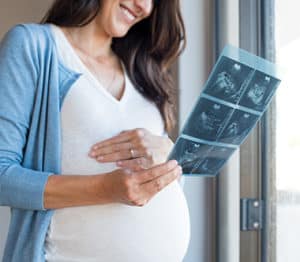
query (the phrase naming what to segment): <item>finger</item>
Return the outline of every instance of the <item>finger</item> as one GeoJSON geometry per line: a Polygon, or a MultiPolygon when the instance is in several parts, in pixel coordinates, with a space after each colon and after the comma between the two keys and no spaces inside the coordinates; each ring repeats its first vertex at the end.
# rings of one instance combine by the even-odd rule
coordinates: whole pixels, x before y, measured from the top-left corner
{"type": "Polygon", "coordinates": [[[129,150],[125,151],[117,152],[105,155],[99,156],[96,159],[97,161],[102,163],[115,162],[120,161],[127,160],[131,159],[131,154],[129,150]]]}
{"type": "Polygon", "coordinates": [[[182,168],[179,166],[176,167],[176,168],[164,175],[160,176],[156,178],[151,181],[144,183],[141,187],[151,196],[152,196],[160,191],[168,185],[175,180],[180,176],[182,172],[182,168]]]}
{"type": "Polygon", "coordinates": [[[118,152],[110,153],[112,154],[103,155],[96,157],[96,160],[100,162],[115,162],[119,161],[128,160],[132,159],[134,156],[134,159],[137,158],[143,157],[144,155],[142,152],[135,149],[131,149],[133,150],[123,150],[118,152]]]}
{"type": "Polygon", "coordinates": [[[167,162],[156,166],[146,170],[136,173],[136,178],[139,182],[141,184],[145,183],[154,179],[171,171],[175,168],[176,168],[178,164],[176,160],[171,160],[167,162]]]}
{"type": "MultiPolygon", "coordinates": [[[[145,154],[142,150],[132,149],[125,149],[125,150],[114,152],[104,155],[102,155],[95,157],[96,160],[100,162],[114,162],[127,160],[139,158],[145,156],[145,154]]],[[[147,156],[148,158],[148,153],[147,156]]],[[[150,157],[149,158],[150,160],[150,157]]]]}
{"type": "Polygon", "coordinates": [[[120,143],[112,144],[102,147],[99,148],[95,150],[91,151],[89,155],[92,157],[96,158],[103,155],[111,154],[116,152],[125,151],[130,151],[131,148],[132,150],[133,144],[131,143],[126,142],[122,142],[120,143]]]}
{"type": "Polygon", "coordinates": [[[136,129],[123,131],[117,135],[113,137],[100,142],[96,144],[92,147],[92,150],[104,146],[108,145],[112,143],[119,143],[124,142],[137,138],[141,138],[145,136],[148,132],[146,129],[138,128],[136,129]]]}
{"type": "MultiPolygon", "coordinates": [[[[110,154],[98,156],[96,159],[98,161],[103,163],[108,162],[114,162],[128,160],[132,159],[132,151],[130,150],[122,150],[124,151],[115,152],[110,154]]],[[[138,151],[134,150],[134,157],[137,158],[142,157],[142,153],[141,155],[138,151]]]]}
{"type": "Polygon", "coordinates": [[[128,168],[134,171],[139,171],[150,168],[151,166],[151,162],[150,160],[143,157],[139,157],[139,158],[128,160],[121,161],[117,161],[116,165],[117,164],[120,167],[124,168],[128,168]]]}
{"type": "Polygon", "coordinates": [[[126,142],[130,140],[132,136],[130,135],[132,134],[128,131],[124,131],[119,134],[113,137],[102,141],[92,146],[92,150],[95,150],[101,147],[104,147],[112,144],[126,142]]]}

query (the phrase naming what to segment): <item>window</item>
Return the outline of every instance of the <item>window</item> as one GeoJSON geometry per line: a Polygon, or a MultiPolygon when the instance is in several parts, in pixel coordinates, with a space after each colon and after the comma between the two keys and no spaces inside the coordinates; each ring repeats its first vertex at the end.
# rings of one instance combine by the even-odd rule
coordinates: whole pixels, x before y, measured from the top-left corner
{"type": "Polygon", "coordinates": [[[276,116],[276,166],[277,212],[277,241],[276,250],[277,262],[296,262],[300,261],[299,243],[300,227],[300,177],[299,173],[300,147],[300,123],[299,119],[300,105],[299,101],[300,93],[299,79],[300,43],[300,30],[299,26],[300,20],[299,12],[300,4],[298,1],[288,0],[278,0],[276,3],[276,55],[277,63],[281,65],[285,73],[285,77],[277,94],[276,116]]]}

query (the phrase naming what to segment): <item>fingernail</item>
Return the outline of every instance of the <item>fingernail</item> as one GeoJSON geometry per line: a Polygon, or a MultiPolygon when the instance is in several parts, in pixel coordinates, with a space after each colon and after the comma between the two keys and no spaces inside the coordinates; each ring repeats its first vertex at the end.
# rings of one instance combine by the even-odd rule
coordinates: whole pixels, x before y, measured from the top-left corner
{"type": "Polygon", "coordinates": [[[96,146],[91,147],[93,148],[93,150],[99,149],[98,148],[100,147],[96,145],[96,146]]]}
{"type": "Polygon", "coordinates": [[[117,161],[116,164],[120,166],[124,163],[121,161],[117,161]]]}
{"type": "Polygon", "coordinates": [[[89,152],[89,156],[94,157],[95,157],[96,153],[94,151],[90,151],[92,152],[89,152]]]}
{"type": "Polygon", "coordinates": [[[105,158],[103,156],[99,156],[98,158],[97,156],[97,160],[101,161],[102,160],[105,158]]]}
{"type": "Polygon", "coordinates": [[[175,160],[172,160],[170,161],[172,166],[175,166],[179,163],[175,160]]]}

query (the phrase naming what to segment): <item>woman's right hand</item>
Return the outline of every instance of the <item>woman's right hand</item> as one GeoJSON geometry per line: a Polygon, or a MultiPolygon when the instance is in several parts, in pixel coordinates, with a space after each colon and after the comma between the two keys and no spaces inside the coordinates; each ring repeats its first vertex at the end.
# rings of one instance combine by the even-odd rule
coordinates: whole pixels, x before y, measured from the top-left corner
{"type": "Polygon", "coordinates": [[[145,170],[137,171],[132,171],[128,169],[119,169],[109,173],[105,174],[105,187],[110,194],[110,198],[112,202],[116,202],[123,203],[128,205],[141,206],[145,205],[153,196],[179,177],[182,173],[182,168],[178,164],[176,160],[171,160],[167,162],[153,167],[145,170]]]}

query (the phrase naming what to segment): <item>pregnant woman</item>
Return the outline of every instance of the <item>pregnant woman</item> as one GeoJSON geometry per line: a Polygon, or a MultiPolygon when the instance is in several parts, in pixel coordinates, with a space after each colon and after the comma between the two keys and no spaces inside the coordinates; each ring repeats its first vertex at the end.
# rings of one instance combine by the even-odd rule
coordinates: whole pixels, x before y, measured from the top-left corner
{"type": "Polygon", "coordinates": [[[169,72],[170,65],[180,53],[185,41],[184,27],[179,8],[179,0],[55,0],[41,24],[25,24],[16,26],[7,33],[0,45],[0,204],[11,207],[11,220],[3,262],[74,262],[179,262],[183,260],[190,238],[189,216],[185,197],[178,183],[182,170],[175,160],[166,161],[173,142],[166,136],[174,124],[173,112],[174,108],[173,87],[169,72]]]}

